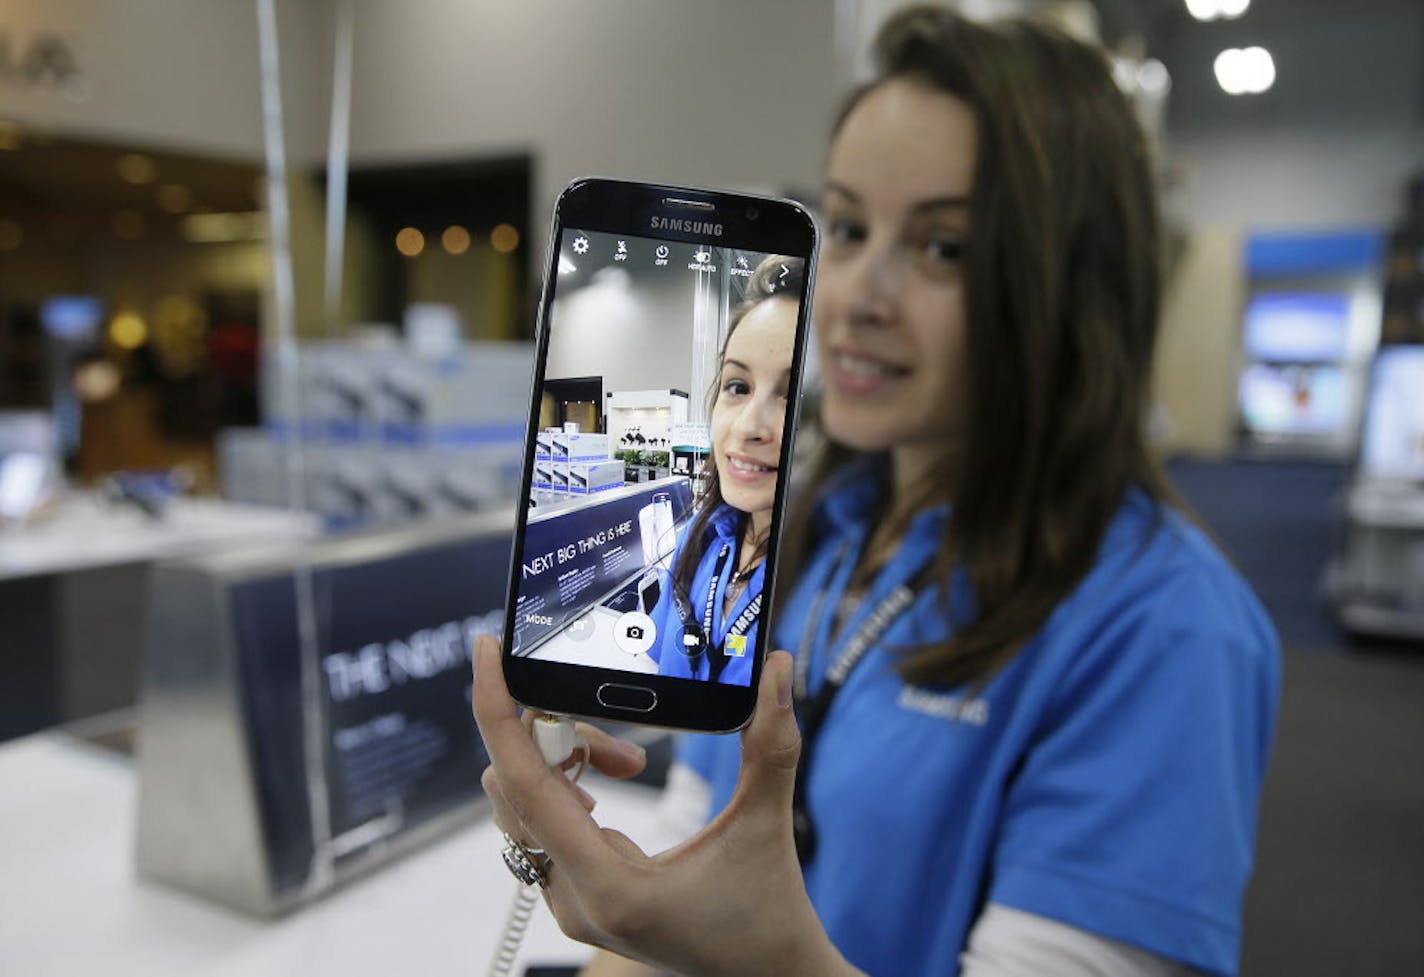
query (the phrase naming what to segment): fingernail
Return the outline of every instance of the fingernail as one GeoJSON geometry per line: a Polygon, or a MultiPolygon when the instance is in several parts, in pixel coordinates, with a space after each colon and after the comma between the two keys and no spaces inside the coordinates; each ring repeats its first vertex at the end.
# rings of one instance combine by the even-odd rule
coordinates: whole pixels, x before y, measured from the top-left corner
{"type": "Polygon", "coordinates": [[[623,740],[616,740],[618,749],[631,759],[641,762],[646,761],[646,750],[642,747],[634,743],[623,740]]]}
{"type": "Polygon", "coordinates": [[[777,703],[782,708],[789,708],[792,703],[792,677],[790,669],[783,668],[777,678],[777,703]]]}

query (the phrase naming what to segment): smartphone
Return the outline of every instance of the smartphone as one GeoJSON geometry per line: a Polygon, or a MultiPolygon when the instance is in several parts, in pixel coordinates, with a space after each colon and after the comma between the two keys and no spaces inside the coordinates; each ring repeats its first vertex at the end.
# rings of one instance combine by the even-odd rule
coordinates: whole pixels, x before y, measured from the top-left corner
{"type": "Polygon", "coordinates": [[[706,732],[732,732],[750,721],[769,635],[792,443],[798,417],[818,235],[812,216],[792,201],[732,192],[585,178],[568,186],[556,203],[537,327],[537,353],[508,594],[503,665],[510,693],[525,706],[558,713],[706,732]]]}

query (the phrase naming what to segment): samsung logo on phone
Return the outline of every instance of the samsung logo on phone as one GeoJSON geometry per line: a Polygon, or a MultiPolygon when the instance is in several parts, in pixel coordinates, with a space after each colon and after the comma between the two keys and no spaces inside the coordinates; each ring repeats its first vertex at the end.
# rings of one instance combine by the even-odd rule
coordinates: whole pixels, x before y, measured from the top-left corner
{"type": "Polygon", "coordinates": [[[653,216],[651,220],[651,226],[653,230],[660,230],[720,237],[723,233],[723,225],[718,223],[653,216]]]}

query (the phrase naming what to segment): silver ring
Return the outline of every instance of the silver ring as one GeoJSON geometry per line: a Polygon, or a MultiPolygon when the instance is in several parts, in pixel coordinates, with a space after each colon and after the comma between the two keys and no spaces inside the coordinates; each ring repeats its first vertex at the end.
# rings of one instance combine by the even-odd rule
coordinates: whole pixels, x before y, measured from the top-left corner
{"type": "Polygon", "coordinates": [[[511,873],[525,886],[537,886],[542,889],[547,887],[548,882],[547,871],[551,861],[544,850],[531,848],[505,834],[506,846],[501,853],[505,864],[511,873]]]}

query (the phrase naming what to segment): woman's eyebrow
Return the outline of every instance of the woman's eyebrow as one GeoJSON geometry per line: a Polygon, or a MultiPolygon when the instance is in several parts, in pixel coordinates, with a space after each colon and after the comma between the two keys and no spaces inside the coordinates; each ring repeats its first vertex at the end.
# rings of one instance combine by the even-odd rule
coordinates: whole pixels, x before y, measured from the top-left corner
{"type": "Polygon", "coordinates": [[[723,367],[724,369],[729,366],[735,367],[747,372],[750,372],[750,368],[744,363],[738,360],[728,358],[723,360],[723,367]]]}
{"type": "Polygon", "coordinates": [[[967,209],[970,205],[970,199],[966,196],[943,196],[919,202],[912,207],[913,212],[920,213],[945,209],[967,209]]]}
{"type": "MultiPolygon", "coordinates": [[[[930,198],[915,203],[911,208],[912,212],[921,212],[955,208],[969,208],[971,198],[967,195],[953,194],[930,198]]],[[[826,193],[834,193],[844,197],[851,203],[860,204],[861,196],[845,185],[832,181],[827,181],[825,188],[826,193]]]]}

